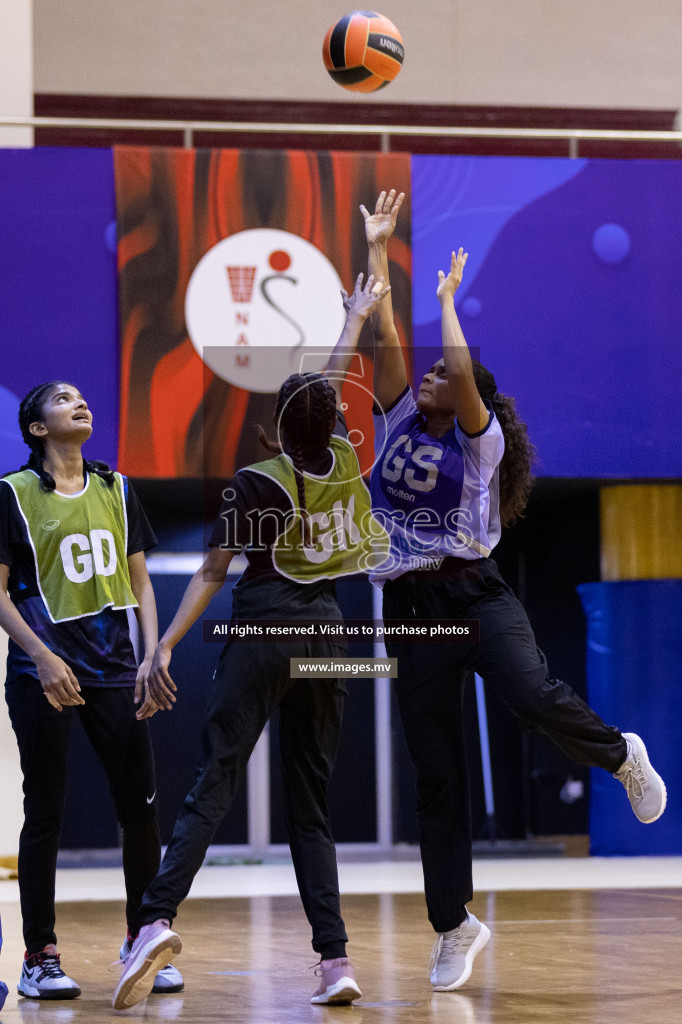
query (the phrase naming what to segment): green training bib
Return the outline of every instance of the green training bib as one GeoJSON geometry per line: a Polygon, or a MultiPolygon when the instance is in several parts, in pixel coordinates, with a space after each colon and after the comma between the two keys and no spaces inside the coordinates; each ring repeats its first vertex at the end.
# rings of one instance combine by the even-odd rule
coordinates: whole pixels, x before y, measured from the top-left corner
{"type": "Polygon", "coordinates": [[[34,557],[37,581],[41,596],[52,622],[60,622],[97,614],[107,607],[118,609],[138,606],[130,582],[127,558],[127,519],[122,476],[116,472],[114,485],[110,487],[97,474],[88,474],[84,489],[76,495],[64,495],[55,491],[43,491],[37,474],[30,469],[4,477],[12,488],[26,526],[34,557]]]}
{"type": "Polygon", "coordinates": [[[272,478],[287,491],[292,503],[292,512],[286,528],[273,547],[273,565],[280,574],[301,583],[308,583],[377,569],[389,556],[390,540],[386,530],[372,514],[369,491],[362,479],[356,454],[351,443],[333,434],[329,443],[333,458],[332,469],[323,477],[304,472],[306,503],[311,534],[311,545],[305,545],[303,541],[295,470],[289,457],[283,454],[248,468],[250,472],[261,473],[272,478]]]}

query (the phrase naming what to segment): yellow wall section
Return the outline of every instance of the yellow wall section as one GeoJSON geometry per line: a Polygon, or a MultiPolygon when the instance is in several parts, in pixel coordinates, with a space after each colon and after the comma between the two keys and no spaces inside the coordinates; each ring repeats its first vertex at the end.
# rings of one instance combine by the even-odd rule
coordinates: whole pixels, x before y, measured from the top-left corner
{"type": "Polygon", "coordinates": [[[682,484],[629,484],[603,487],[600,492],[601,576],[604,581],[646,579],[682,578],[682,484]]]}

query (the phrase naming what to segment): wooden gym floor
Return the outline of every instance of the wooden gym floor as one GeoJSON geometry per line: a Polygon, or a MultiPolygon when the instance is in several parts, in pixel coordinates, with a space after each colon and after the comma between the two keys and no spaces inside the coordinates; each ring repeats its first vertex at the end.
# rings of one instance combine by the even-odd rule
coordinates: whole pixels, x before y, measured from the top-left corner
{"type": "Polygon", "coordinates": [[[493,939],[476,959],[472,977],[459,992],[433,994],[426,974],[434,934],[427,923],[422,894],[416,891],[368,892],[364,888],[390,889],[390,875],[397,868],[395,889],[419,888],[419,865],[352,865],[365,884],[343,886],[350,866],[341,865],[342,891],[356,890],[342,897],[351,955],[364,996],[351,1007],[312,1007],[308,1001],[316,986],[309,930],[296,895],[217,895],[250,889],[239,880],[252,874],[251,891],[289,891],[291,867],[238,868],[202,869],[196,894],[182,905],[176,925],[185,945],[177,963],[186,978],[184,993],[151,997],[126,1013],[114,1013],[109,1002],[118,972],[108,969],[123,938],[123,902],[110,898],[113,873],[104,868],[94,872],[61,871],[57,894],[73,897],[57,904],[58,928],[64,967],[80,984],[84,993],[77,1001],[42,1002],[17,998],[16,989],[22,953],[16,883],[0,882],[0,907],[5,942],[0,959],[0,976],[11,989],[0,1024],[94,1024],[110,1021],[250,1024],[518,1024],[682,1024],[682,860],[669,858],[642,858],[631,861],[561,858],[482,868],[490,879],[502,871],[507,879],[478,893],[470,909],[489,925],[493,939]],[[585,888],[558,888],[582,879],[585,888]],[[553,878],[552,888],[536,888],[553,878]]]}

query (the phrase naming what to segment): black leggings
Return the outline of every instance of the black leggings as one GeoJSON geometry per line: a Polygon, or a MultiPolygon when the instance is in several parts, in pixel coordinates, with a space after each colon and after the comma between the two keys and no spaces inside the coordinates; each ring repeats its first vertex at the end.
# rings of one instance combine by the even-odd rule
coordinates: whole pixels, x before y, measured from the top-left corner
{"type": "Polygon", "coordinates": [[[619,730],[606,724],[568,685],[548,676],[546,659],[536,642],[524,608],[504,581],[493,559],[481,559],[459,569],[450,579],[429,578],[428,572],[408,574],[385,584],[383,595],[383,619],[421,620],[474,619],[480,622],[479,643],[438,642],[386,643],[387,653],[398,659],[398,676],[394,687],[410,757],[417,769],[417,810],[429,921],[437,932],[449,931],[465,919],[465,905],[473,897],[471,816],[462,715],[464,681],[469,671],[476,671],[525,727],[545,733],[575,762],[616,772],[626,757],[627,745],[619,730]]]}
{"type": "MultiPolygon", "coordinates": [[[[207,849],[245,777],[249,757],[275,706],[279,711],[279,733],[285,817],[296,878],[305,913],[312,928],[312,948],[325,960],[344,956],[347,937],[340,910],[336,855],[327,806],[327,787],[335,762],[340,736],[345,689],[335,678],[291,679],[289,659],[343,656],[346,649],[330,641],[319,640],[308,643],[232,641],[224,648],[214,678],[201,740],[201,755],[196,782],[179,813],[159,875],[146,892],[141,913],[145,923],[164,917],[172,921],[205,857],[207,849]]],[[[341,619],[334,599],[323,595],[316,601],[306,601],[306,589],[280,580],[234,588],[233,598],[235,613],[243,619],[259,619],[268,605],[281,608],[288,619],[306,614],[306,622],[316,619],[341,619]]]]}
{"type": "Polygon", "coordinates": [[[11,722],[17,738],[24,781],[24,822],[19,843],[19,884],[25,946],[29,954],[42,950],[46,944],[55,943],[55,872],[66,793],[68,740],[73,719],[78,718],[106,775],[123,837],[123,865],[127,898],[126,919],[131,934],[136,934],[141,924],[138,910],[143,892],[156,873],[161,858],[153,754],[147,721],[136,721],[133,686],[107,688],[82,685],[83,706],[64,706],[60,713],[47,700],[37,679],[26,674],[6,683],[5,689],[11,722]]]}

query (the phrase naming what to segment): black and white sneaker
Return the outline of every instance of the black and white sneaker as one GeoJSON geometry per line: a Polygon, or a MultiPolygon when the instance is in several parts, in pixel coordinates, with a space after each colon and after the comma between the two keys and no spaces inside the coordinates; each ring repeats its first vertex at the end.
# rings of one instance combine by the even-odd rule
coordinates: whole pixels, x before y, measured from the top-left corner
{"type": "Polygon", "coordinates": [[[60,957],[54,944],[49,944],[40,952],[25,957],[19,983],[17,987],[19,994],[29,998],[42,999],[71,999],[81,995],[81,989],[74,981],[63,972],[60,965],[60,957]]]}

